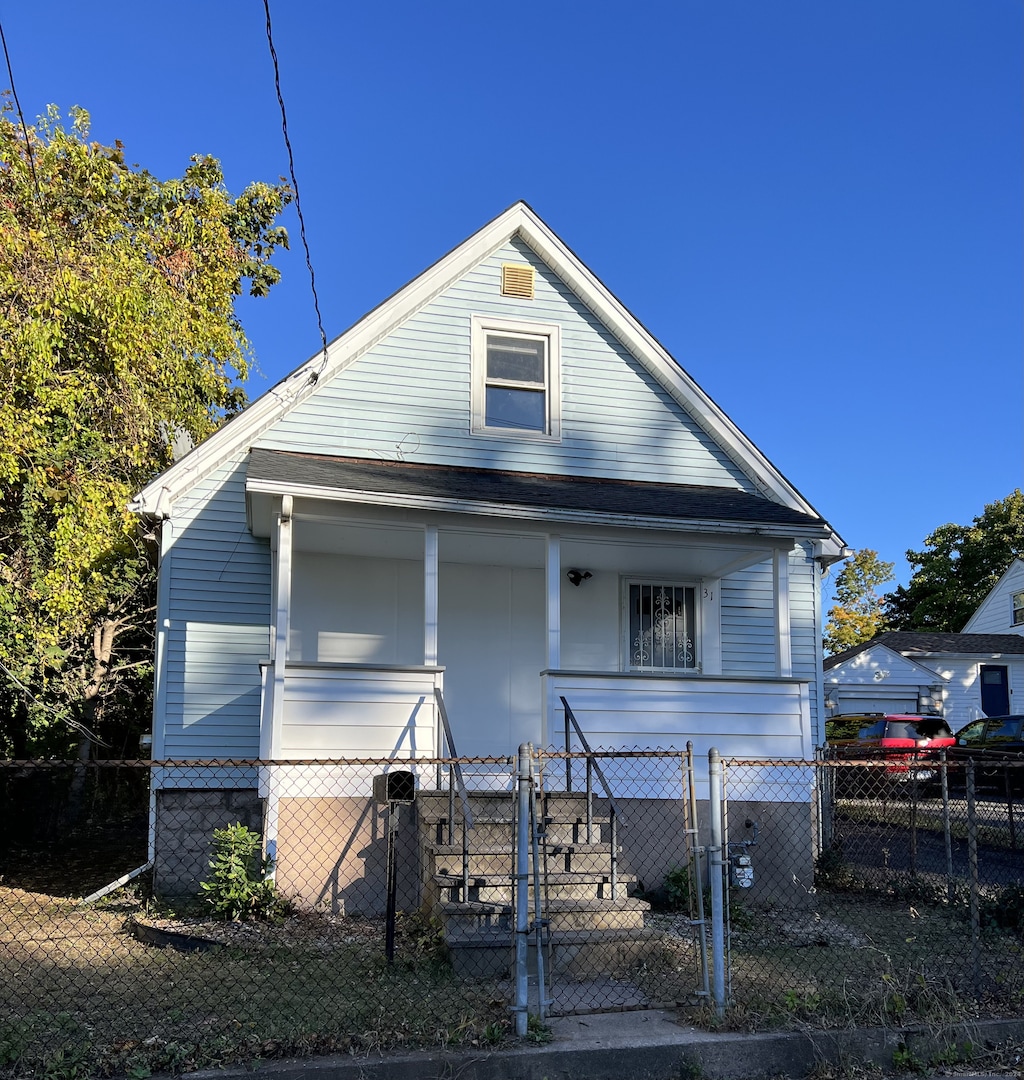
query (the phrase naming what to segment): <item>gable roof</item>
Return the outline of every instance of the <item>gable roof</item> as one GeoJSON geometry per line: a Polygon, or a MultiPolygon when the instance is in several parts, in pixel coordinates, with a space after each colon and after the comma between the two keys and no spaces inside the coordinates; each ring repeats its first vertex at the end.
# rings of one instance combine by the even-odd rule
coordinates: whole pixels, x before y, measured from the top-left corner
{"type": "Polygon", "coordinates": [[[823,519],[736,489],[695,485],[669,484],[587,477],[576,477],[298,453],[255,448],[251,451],[246,483],[249,490],[300,494],[313,490],[393,495],[429,502],[508,505],[591,515],[608,515],[706,523],[734,522],[740,525],[779,525],[791,536],[795,526],[823,536],[830,529],[823,519]]]}
{"type": "MultiPolygon", "coordinates": [[[[1003,597],[1003,590],[1010,585],[1011,579],[1016,577],[1024,581],[1024,560],[1015,557],[992,588],[986,595],[963,628],[963,632],[970,632],[970,628],[980,622],[986,621],[987,609],[999,602],[1003,597]]],[[[1005,622],[1005,618],[1000,618],[1000,622],[1005,622]]]]}
{"type": "Polygon", "coordinates": [[[902,632],[892,631],[878,635],[869,641],[826,658],[823,662],[823,669],[828,670],[873,646],[882,644],[904,656],[916,655],[982,655],[1011,654],[1024,655],[1024,636],[1009,634],[971,634],[936,632],[902,632]]]}
{"type": "MultiPolygon", "coordinates": [[[[639,361],[719,447],[723,449],[767,499],[819,520],[815,510],[610,291],[524,202],[517,202],[353,325],[329,345],[322,371],[320,354],[293,372],[143,489],[129,507],[141,515],[160,516],[172,502],[224,462],[248,448],[266,430],[422,307],[507,241],[516,237],[530,247],[639,361]]],[[[843,541],[831,530],[827,543],[839,550],[843,541]]]]}
{"type": "Polygon", "coordinates": [[[872,641],[825,661],[822,670],[835,672],[838,676],[826,682],[838,683],[841,675],[851,685],[861,684],[867,685],[876,683],[875,672],[881,669],[883,664],[889,665],[884,680],[887,686],[902,686],[918,684],[923,680],[934,683],[944,681],[946,677],[883,643],[878,637],[872,641]]]}

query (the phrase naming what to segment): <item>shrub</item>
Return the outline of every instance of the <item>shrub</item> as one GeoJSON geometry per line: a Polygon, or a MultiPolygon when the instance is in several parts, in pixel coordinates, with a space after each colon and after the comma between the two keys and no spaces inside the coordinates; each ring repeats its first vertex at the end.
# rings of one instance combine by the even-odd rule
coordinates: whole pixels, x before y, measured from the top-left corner
{"type": "Polygon", "coordinates": [[[287,908],[269,875],[274,862],[262,856],[260,835],[239,823],[213,831],[214,858],[210,862],[211,877],[200,885],[205,900],[212,908],[215,915],[226,920],[273,920],[280,917],[287,908]]]}
{"type": "Polygon", "coordinates": [[[665,875],[663,886],[666,907],[671,911],[689,911],[692,891],[689,867],[674,866],[665,875]]]}
{"type": "Polygon", "coordinates": [[[999,929],[1024,930],[1024,886],[1015,885],[1002,888],[993,896],[982,898],[980,913],[982,925],[999,929]]]}

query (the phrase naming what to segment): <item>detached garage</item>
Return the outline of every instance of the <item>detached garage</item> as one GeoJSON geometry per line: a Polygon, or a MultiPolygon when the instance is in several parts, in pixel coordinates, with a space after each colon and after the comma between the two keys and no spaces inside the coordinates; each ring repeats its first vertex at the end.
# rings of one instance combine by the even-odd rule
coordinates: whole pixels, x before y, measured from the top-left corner
{"type": "Polygon", "coordinates": [[[878,712],[933,713],[943,715],[954,731],[981,716],[1006,714],[1024,709],[1024,636],[1009,634],[972,634],[892,632],[823,660],[825,703],[828,716],[857,712],[878,712]]]}

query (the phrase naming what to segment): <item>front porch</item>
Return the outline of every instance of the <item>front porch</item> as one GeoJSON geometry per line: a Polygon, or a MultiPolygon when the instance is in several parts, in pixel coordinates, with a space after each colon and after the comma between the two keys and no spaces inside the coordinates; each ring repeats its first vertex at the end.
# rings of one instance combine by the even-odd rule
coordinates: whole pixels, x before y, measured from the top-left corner
{"type": "Polygon", "coordinates": [[[438,752],[432,692],[443,689],[458,755],[512,755],[521,742],[555,746],[561,739],[560,697],[569,698],[595,747],[682,746],[691,738],[702,753],[712,733],[723,753],[808,757],[814,744],[812,686],[814,613],[808,606],[814,568],[811,545],[764,527],[726,529],[665,520],[635,524],[534,521],[473,505],[465,513],[435,512],[262,492],[250,495],[252,531],[269,537],[274,560],[271,658],[264,672],[260,748],[262,758],[391,755],[413,758],[438,752]]]}
{"type": "MultiPolygon", "coordinates": [[[[715,745],[724,755],[769,758],[812,758],[807,682],[793,678],[768,679],[738,676],[673,677],[665,674],[544,670],[538,674],[538,694],[543,704],[536,730],[537,746],[566,748],[566,725],[561,699],[566,697],[593,748],[684,748],[691,740],[699,756],[715,745]]],[[[445,669],[434,665],[374,665],[286,662],[280,686],[280,709],[274,709],[275,671],[269,664],[264,667],[264,723],[261,756],[264,760],[297,760],[319,758],[368,758],[413,759],[445,756],[434,691],[445,692],[445,669]]],[[[458,732],[451,753],[462,753],[458,732]]]]}

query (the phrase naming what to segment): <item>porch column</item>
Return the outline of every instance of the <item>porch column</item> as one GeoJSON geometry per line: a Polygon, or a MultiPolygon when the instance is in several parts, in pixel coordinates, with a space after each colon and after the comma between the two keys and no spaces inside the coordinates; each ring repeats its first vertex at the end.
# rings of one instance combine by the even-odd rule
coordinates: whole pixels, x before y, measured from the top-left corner
{"type": "Polygon", "coordinates": [[[548,535],[546,557],[546,591],[547,669],[552,670],[560,669],[560,597],[561,581],[560,558],[560,537],[556,535],[548,535]]]}
{"type": "Polygon", "coordinates": [[[438,655],[438,565],[439,551],[437,526],[426,524],[424,532],[424,660],[425,666],[436,666],[438,655]]]}
{"type": "Polygon", "coordinates": [[[261,755],[264,759],[277,757],[280,751],[283,722],[286,663],[287,659],[292,581],[292,549],[293,527],[292,517],[293,499],[289,494],[282,497],[280,513],[276,517],[277,558],[275,564],[274,593],[274,614],[272,648],[273,667],[270,718],[270,732],[261,732],[261,755]]]}
{"type": "Polygon", "coordinates": [[[776,615],[776,651],[777,675],[784,677],[792,676],[792,655],[789,580],[789,549],[774,551],[774,584],[776,615]]]}

